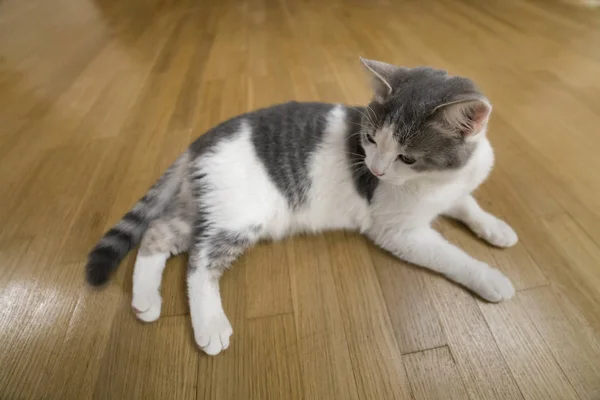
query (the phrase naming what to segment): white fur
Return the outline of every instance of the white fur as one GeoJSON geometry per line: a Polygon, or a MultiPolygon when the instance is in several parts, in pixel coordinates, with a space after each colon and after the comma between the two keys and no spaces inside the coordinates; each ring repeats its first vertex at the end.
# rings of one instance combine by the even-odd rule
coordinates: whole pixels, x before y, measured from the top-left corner
{"type": "Polygon", "coordinates": [[[323,142],[310,161],[310,177],[312,182],[308,197],[307,206],[288,217],[291,223],[288,229],[289,233],[298,232],[317,232],[325,230],[342,229],[362,230],[362,228],[370,225],[370,213],[366,201],[358,195],[352,181],[351,171],[348,167],[348,160],[346,147],[347,124],[345,118],[345,110],[341,107],[336,107],[331,112],[328,119],[323,142]]]}
{"type": "Polygon", "coordinates": [[[265,233],[275,238],[280,238],[287,234],[290,223],[290,213],[286,198],[279,191],[269,177],[265,168],[256,155],[251,139],[251,129],[247,124],[243,124],[242,128],[234,138],[223,142],[219,144],[213,154],[199,159],[196,163],[196,168],[206,173],[205,181],[209,187],[204,194],[203,204],[205,204],[216,229],[235,231],[245,227],[261,225],[265,227],[265,233]]]}
{"type": "Polygon", "coordinates": [[[218,276],[214,272],[209,270],[200,261],[195,269],[188,277],[189,298],[192,323],[196,342],[208,355],[215,355],[228,348],[229,344],[229,339],[233,332],[232,328],[223,310],[219,290],[218,276]]]}
{"type": "MultiPolygon", "coordinates": [[[[488,175],[494,160],[492,149],[483,131],[469,139],[476,142],[476,148],[468,164],[460,170],[439,172],[416,172],[399,162],[394,162],[399,150],[391,139],[378,134],[378,140],[389,140],[389,154],[377,154],[372,148],[366,147],[366,164],[372,168],[374,163],[385,173],[370,204],[357,193],[348,164],[346,145],[347,130],[344,107],[339,106],[330,112],[322,142],[310,161],[310,175],[312,183],[307,193],[308,201],[300,210],[293,210],[268,175],[264,166],[257,156],[251,141],[251,127],[246,123],[233,137],[218,144],[213,152],[198,159],[194,167],[203,172],[208,187],[202,201],[211,218],[211,229],[237,231],[260,226],[255,238],[280,238],[299,231],[314,232],[332,229],[350,229],[365,232],[374,242],[406,261],[436,271],[465,286],[489,301],[498,301],[512,297],[514,290],[511,283],[501,272],[473,258],[448,242],[429,226],[432,220],[443,213],[463,221],[478,235],[497,246],[509,246],[517,242],[516,234],[508,225],[480,208],[470,194],[488,175]]],[[[217,273],[207,265],[206,255],[201,252],[190,260],[192,271],[188,278],[191,317],[197,344],[208,354],[216,354],[228,347],[232,328],[222,308],[217,273]]],[[[160,298],[158,294],[160,261],[166,259],[162,254],[159,259],[138,261],[134,278],[134,304],[150,303],[160,311],[160,298]],[[149,283],[137,282],[142,265],[153,272],[149,283]]]]}
{"type": "Polygon", "coordinates": [[[133,292],[132,307],[136,313],[137,318],[145,322],[153,322],[159,318],[161,310],[162,299],[160,293],[160,287],[163,273],[169,253],[156,253],[154,254],[145,256],[138,253],[134,267],[133,282],[133,292]]]}

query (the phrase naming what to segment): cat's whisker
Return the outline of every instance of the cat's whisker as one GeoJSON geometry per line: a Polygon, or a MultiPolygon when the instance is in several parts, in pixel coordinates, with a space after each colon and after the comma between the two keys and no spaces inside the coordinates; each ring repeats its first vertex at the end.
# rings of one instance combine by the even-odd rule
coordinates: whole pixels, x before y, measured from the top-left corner
{"type": "Polygon", "coordinates": [[[368,105],[364,108],[369,111],[369,114],[372,113],[374,118],[376,118],[377,115],[373,109],[368,105]]]}
{"type": "Polygon", "coordinates": [[[353,125],[358,126],[362,129],[355,133],[363,133],[363,131],[367,131],[372,130],[373,127],[371,126],[367,126],[359,123],[348,121],[348,123],[353,125]]]}
{"type": "Polygon", "coordinates": [[[362,131],[357,131],[359,132],[354,132],[349,135],[348,136],[349,139],[353,138],[357,136],[363,135],[365,133],[362,131]]]}
{"type": "Polygon", "coordinates": [[[374,126],[375,124],[373,120],[370,115],[369,115],[365,113],[361,110],[357,108],[353,107],[347,107],[354,110],[362,114],[368,121],[370,123],[374,126]]]}

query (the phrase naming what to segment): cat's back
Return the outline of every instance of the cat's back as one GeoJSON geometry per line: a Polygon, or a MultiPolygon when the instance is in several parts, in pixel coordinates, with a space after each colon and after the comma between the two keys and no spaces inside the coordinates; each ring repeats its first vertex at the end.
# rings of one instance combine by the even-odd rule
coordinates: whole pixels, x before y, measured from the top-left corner
{"type": "Polygon", "coordinates": [[[366,201],[356,193],[348,165],[346,142],[349,126],[347,108],[341,105],[291,102],[270,107],[236,117],[217,126],[202,136],[192,145],[194,172],[202,181],[205,201],[211,205],[211,211],[223,221],[230,220],[242,221],[245,225],[262,226],[268,236],[279,237],[291,231],[302,230],[320,230],[332,227],[350,227],[355,225],[357,209],[353,207],[353,213],[347,213],[338,204],[356,200],[358,207],[366,210],[366,201]]]}
{"type": "Polygon", "coordinates": [[[216,125],[200,136],[189,147],[196,156],[211,150],[222,141],[233,140],[238,137],[244,123],[250,129],[252,142],[259,156],[270,161],[278,157],[293,153],[299,155],[307,154],[316,147],[322,135],[328,113],[334,108],[334,104],[314,102],[299,102],[291,101],[286,103],[278,104],[248,112],[233,117],[216,125]]]}

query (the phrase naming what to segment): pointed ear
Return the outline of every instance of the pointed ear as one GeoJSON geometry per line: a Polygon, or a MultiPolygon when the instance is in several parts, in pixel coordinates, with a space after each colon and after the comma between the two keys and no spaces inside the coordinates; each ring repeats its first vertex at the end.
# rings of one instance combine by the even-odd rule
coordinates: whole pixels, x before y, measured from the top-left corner
{"type": "Polygon", "coordinates": [[[463,136],[474,136],[483,130],[486,126],[493,108],[486,98],[480,98],[472,98],[451,102],[437,107],[433,112],[438,114],[438,122],[442,130],[450,134],[459,134],[463,136]]]}
{"type": "Polygon", "coordinates": [[[360,57],[360,60],[372,77],[372,87],[374,91],[375,99],[378,102],[382,102],[392,93],[391,78],[394,73],[400,69],[400,68],[393,65],[378,61],[370,60],[360,57]]]}

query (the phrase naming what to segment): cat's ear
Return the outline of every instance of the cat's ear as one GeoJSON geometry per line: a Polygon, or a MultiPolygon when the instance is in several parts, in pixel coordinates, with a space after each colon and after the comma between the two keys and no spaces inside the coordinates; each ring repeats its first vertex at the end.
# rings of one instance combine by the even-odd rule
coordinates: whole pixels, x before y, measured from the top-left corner
{"type": "Polygon", "coordinates": [[[474,97],[453,101],[437,107],[434,111],[437,115],[437,121],[441,129],[447,133],[452,134],[457,134],[468,137],[476,135],[482,131],[486,127],[493,107],[485,97],[474,97]]]}
{"type": "Polygon", "coordinates": [[[394,73],[400,69],[399,67],[379,61],[371,60],[360,57],[360,60],[371,75],[372,79],[372,87],[374,91],[375,100],[378,102],[382,102],[392,93],[391,79],[394,73]]]}

